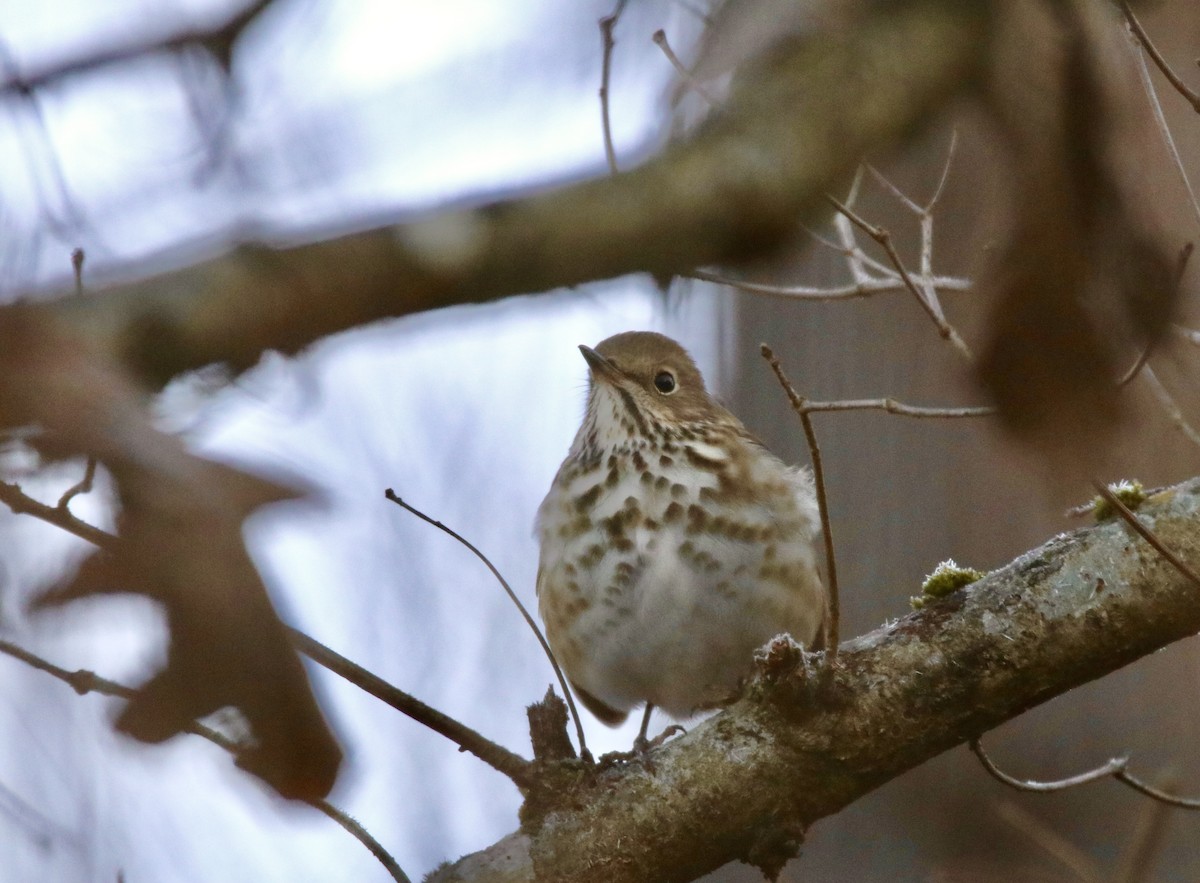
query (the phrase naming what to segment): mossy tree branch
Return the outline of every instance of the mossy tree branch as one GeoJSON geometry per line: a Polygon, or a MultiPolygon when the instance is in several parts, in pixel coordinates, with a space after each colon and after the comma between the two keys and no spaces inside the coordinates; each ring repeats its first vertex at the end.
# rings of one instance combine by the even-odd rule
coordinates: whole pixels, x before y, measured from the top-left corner
{"type": "MultiPolygon", "coordinates": [[[[773,871],[794,853],[806,829],[902,773],[1043,702],[1200,630],[1200,588],[1118,519],[1058,537],[973,584],[872,633],[845,643],[831,678],[823,682],[816,667],[780,641],[762,662],[760,674],[745,699],[654,753],[653,773],[636,766],[610,770],[563,792],[546,806],[526,807],[524,829],[492,847],[440,870],[432,880],[689,881],[732,860],[747,860],[773,871]]],[[[1200,568],[1200,478],[1153,496],[1137,515],[1189,568],[1200,568]]],[[[897,588],[897,600],[911,591],[897,588]]]]}

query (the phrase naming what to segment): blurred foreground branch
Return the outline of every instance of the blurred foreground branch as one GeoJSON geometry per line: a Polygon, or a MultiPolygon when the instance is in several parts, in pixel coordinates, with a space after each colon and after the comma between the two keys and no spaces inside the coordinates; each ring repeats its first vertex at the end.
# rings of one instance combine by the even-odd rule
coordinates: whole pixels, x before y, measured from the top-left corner
{"type": "MultiPolygon", "coordinates": [[[[836,812],[892,778],[1046,700],[1106,674],[1200,629],[1200,589],[1122,521],[1110,521],[1057,537],[978,582],[843,646],[830,684],[817,684],[811,659],[779,641],[763,656],[758,679],[740,702],[653,753],[653,773],[636,764],[606,772],[563,792],[557,805],[525,809],[523,830],[442,870],[432,880],[691,880],[732,860],[749,861],[772,873],[797,852],[808,825],[836,812]]],[[[1200,478],[1154,495],[1137,516],[1184,564],[1200,568],[1200,478]]]]}
{"type": "Polygon", "coordinates": [[[930,119],[948,97],[971,83],[985,57],[987,4],[923,0],[879,4],[852,26],[781,38],[772,50],[740,68],[729,99],[692,137],[633,170],[487,206],[452,210],[403,224],[288,248],[247,245],[206,263],[106,289],[86,298],[66,297],[42,306],[145,381],[157,386],[180,372],[218,361],[246,369],[268,348],[293,353],[322,337],[364,323],[440,307],[562,287],[641,271],[663,278],[701,266],[745,259],[772,249],[824,208],[823,193],[852,174],[863,154],[894,142],[930,119]]]}

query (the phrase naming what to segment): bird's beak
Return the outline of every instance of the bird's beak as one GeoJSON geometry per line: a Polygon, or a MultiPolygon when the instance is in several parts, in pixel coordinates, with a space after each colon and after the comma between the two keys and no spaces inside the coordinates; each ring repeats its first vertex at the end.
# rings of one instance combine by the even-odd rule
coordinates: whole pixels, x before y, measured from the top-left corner
{"type": "Polygon", "coordinates": [[[608,359],[586,345],[580,345],[579,349],[588,364],[594,379],[616,384],[623,376],[620,370],[608,359]]]}

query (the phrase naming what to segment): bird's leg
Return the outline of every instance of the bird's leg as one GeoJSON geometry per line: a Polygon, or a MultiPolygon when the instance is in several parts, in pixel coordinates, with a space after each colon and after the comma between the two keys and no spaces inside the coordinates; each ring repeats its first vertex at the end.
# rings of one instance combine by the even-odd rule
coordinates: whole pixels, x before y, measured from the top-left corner
{"type": "Polygon", "coordinates": [[[647,737],[648,729],[654,707],[652,703],[647,702],[644,712],[639,732],[635,739],[633,748],[637,752],[644,753],[653,747],[647,737]]]}
{"type": "Polygon", "coordinates": [[[641,763],[652,775],[655,771],[654,763],[649,755],[652,749],[656,748],[676,733],[686,732],[682,726],[675,724],[669,726],[659,735],[653,739],[646,738],[654,706],[648,702],[644,712],[639,732],[630,751],[607,753],[600,758],[599,765],[601,769],[636,761],[641,763]]]}
{"type": "Polygon", "coordinates": [[[686,732],[685,728],[677,724],[673,724],[664,729],[659,735],[652,739],[647,738],[649,724],[654,707],[652,703],[647,703],[638,735],[634,743],[634,752],[644,754],[664,743],[667,739],[676,734],[686,732]]]}

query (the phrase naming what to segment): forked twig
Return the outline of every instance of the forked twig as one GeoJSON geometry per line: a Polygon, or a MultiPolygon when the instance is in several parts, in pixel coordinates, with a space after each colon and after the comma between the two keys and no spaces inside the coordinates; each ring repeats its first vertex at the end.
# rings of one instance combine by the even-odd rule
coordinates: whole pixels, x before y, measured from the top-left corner
{"type": "MultiPolygon", "coordinates": [[[[854,226],[846,214],[835,214],[833,224],[840,241],[835,242],[810,229],[804,230],[817,243],[842,255],[846,260],[851,279],[849,284],[832,286],[778,285],[736,279],[708,270],[696,270],[687,276],[735,288],[742,291],[794,300],[828,301],[861,298],[887,292],[911,291],[931,315],[945,337],[958,338],[947,322],[938,295],[938,291],[968,291],[972,286],[971,280],[959,277],[935,275],[932,268],[933,242],[933,212],[944,193],[957,148],[958,139],[956,130],[952,135],[945,162],[933,194],[924,206],[918,204],[873,167],[860,165],[856,172],[843,206],[854,208],[865,172],[869,172],[900,204],[919,217],[921,245],[919,274],[910,273],[900,261],[894,249],[887,249],[891,265],[877,260],[864,252],[855,239],[854,226]]],[[[891,238],[889,232],[868,224],[876,242],[881,237],[891,238]]]]}
{"type": "MultiPolygon", "coordinates": [[[[1129,756],[1117,757],[1100,766],[1075,776],[1053,781],[1043,781],[1018,779],[1000,770],[984,750],[978,736],[969,741],[970,748],[986,771],[1000,782],[1017,790],[1035,793],[1050,793],[1065,790],[1106,778],[1112,778],[1152,799],[1176,808],[1200,811],[1200,799],[1181,797],[1167,793],[1141,780],[1128,772],[1129,756]]],[[[1112,505],[1125,508],[1114,496],[1112,505]]],[[[1156,539],[1155,548],[1161,552],[1164,548],[1156,539]]],[[[1185,573],[1191,574],[1189,569],[1185,573]]]]}
{"type": "Polygon", "coordinates": [[[955,329],[946,320],[939,307],[919,288],[907,269],[892,240],[890,232],[886,229],[868,222],[850,208],[832,196],[826,195],[826,199],[840,213],[884,249],[904,284],[905,288],[913,294],[922,308],[934,323],[941,337],[949,342],[966,358],[972,359],[971,350],[955,329]]]}
{"type": "Polygon", "coordinates": [[[64,492],[57,503],[56,508],[61,509],[67,509],[72,499],[81,494],[90,493],[93,487],[97,465],[95,457],[88,457],[83,478],[64,492]]]}
{"type": "Polygon", "coordinates": [[[441,522],[432,518],[400,498],[392,489],[385,489],[385,498],[395,503],[418,518],[442,531],[460,543],[477,557],[489,570],[502,587],[519,611],[540,644],[554,671],[569,707],[577,732],[581,757],[590,762],[592,758],[587,747],[581,720],[565,678],[546,640],[536,622],[505,579],[489,559],[475,546],[461,535],[441,522]]]}
{"type": "Polygon", "coordinates": [[[827,497],[820,450],[811,419],[804,409],[805,399],[798,394],[785,373],[779,360],[766,343],[760,345],[760,353],[767,361],[801,421],[809,447],[812,462],[815,488],[823,536],[826,562],[829,606],[828,614],[824,624],[825,660],[830,664],[836,661],[838,652],[840,621],[840,609],[834,545],[828,512],[827,497]]]}
{"type": "Polygon", "coordinates": [[[17,484],[0,481],[0,503],[4,504],[15,514],[28,514],[68,532],[101,548],[111,549],[117,541],[116,536],[79,519],[72,514],[66,505],[50,506],[26,495],[17,484]]]}

